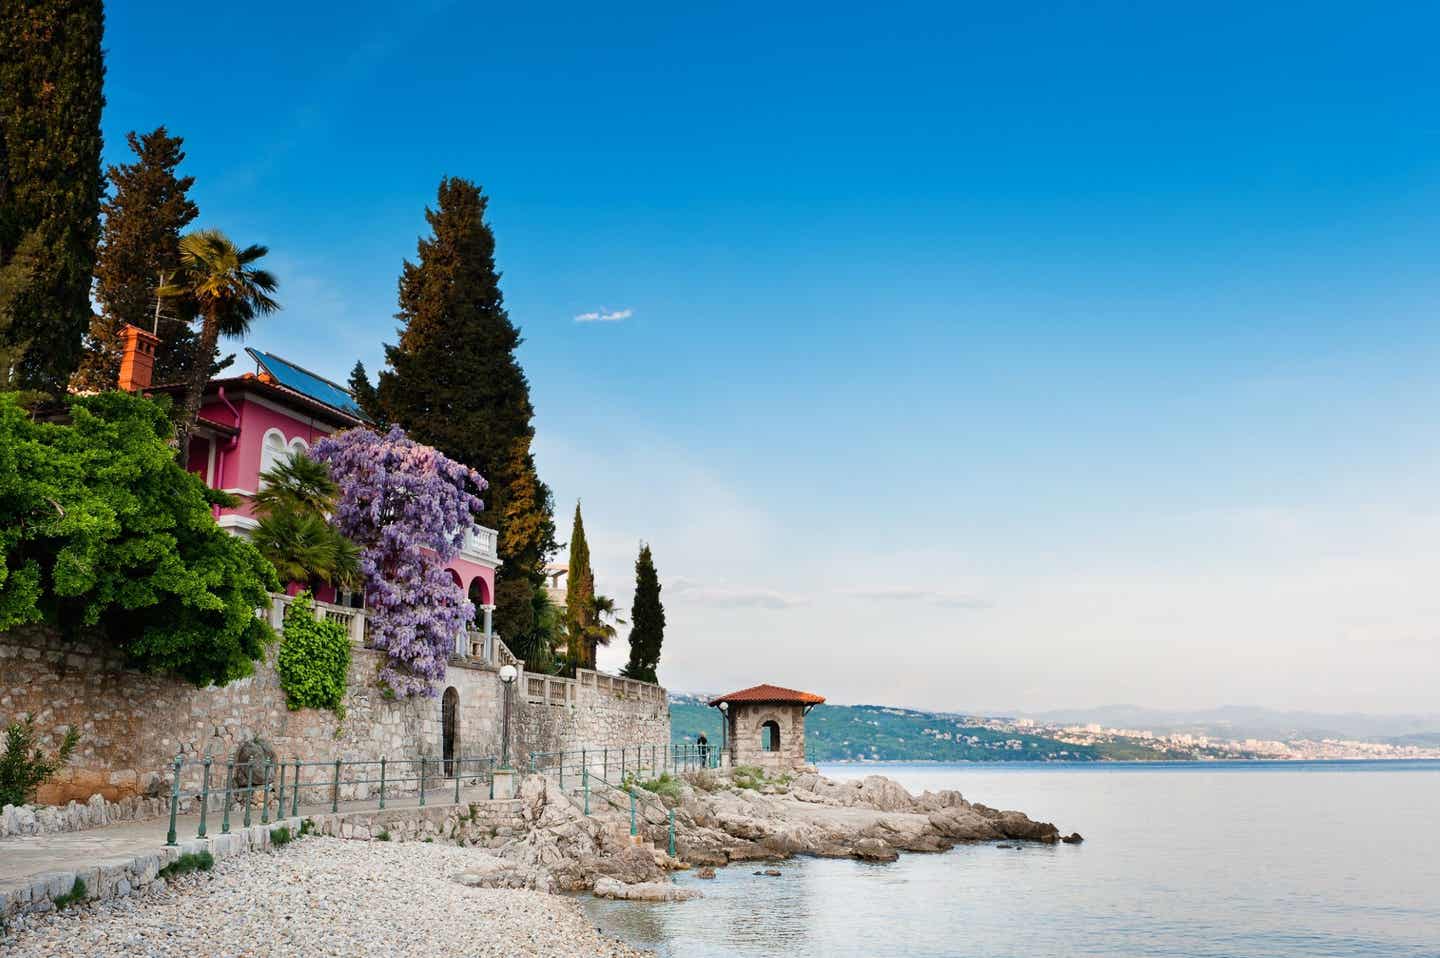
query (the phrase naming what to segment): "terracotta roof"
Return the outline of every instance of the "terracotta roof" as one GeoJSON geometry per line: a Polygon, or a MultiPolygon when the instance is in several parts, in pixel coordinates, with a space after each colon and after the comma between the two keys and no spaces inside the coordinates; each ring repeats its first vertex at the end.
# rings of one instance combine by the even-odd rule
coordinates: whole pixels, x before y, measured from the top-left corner
{"type": "MultiPolygon", "coordinates": [[[[251,390],[308,411],[343,428],[361,424],[365,421],[355,415],[276,382],[271,382],[252,373],[247,373],[239,376],[213,379],[208,382],[206,388],[207,395],[223,387],[251,390]]],[[[183,396],[185,384],[159,384],[146,389],[146,393],[167,393],[183,396]]]]}
{"type": "Polygon", "coordinates": [[[711,707],[723,702],[738,703],[776,703],[814,705],[824,703],[824,697],[812,693],[766,684],[762,684],[715,698],[708,703],[711,707]]]}

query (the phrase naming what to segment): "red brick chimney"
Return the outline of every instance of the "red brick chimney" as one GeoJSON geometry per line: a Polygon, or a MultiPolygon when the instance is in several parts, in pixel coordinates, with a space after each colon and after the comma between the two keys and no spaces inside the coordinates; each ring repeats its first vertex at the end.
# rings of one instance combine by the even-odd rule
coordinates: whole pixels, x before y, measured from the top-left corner
{"type": "Polygon", "coordinates": [[[123,352],[117,389],[127,392],[136,392],[146,389],[151,385],[155,360],[155,349],[159,342],[158,337],[136,326],[127,324],[122,330],[123,352]]]}

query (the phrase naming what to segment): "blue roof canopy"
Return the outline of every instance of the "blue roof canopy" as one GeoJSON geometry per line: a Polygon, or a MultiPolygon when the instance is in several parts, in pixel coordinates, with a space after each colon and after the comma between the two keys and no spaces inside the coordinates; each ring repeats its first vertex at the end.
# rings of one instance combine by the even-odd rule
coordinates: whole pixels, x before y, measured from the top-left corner
{"type": "Polygon", "coordinates": [[[280,384],[313,399],[354,416],[367,419],[349,391],[335,383],[272,354],[248,347],[245,351],[280,384]]]}

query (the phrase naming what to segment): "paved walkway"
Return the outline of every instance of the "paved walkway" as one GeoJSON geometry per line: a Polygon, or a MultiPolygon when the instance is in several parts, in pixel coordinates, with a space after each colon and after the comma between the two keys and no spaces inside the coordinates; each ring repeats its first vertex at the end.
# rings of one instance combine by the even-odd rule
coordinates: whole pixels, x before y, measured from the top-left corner
{"type": "MultiPolygon", "coordinates": [[[[0,839],[0,886],[45,873],[78,871],[102,861],[139,856],[165,845],[170,820],[166,817],[142,822],[129,822],[78,831],[29,836],[12,836],[0,839]]],[[[198,836],[199,812],[177,817],[177,841],[182,843],[198,836]]],[[[427,793],[426,808],[454,806],[454,791],[451,787],[427,793]]],[[[482,787],[462,789],[460,805],[489,800],[489,784],[482,787]]],[[[378,800],[340,802],[339,812],[378,811],[378,800]]],[[[419,807],[418,796],[409,796],[386,800],[386,811],[419,807]]],[[[331,813],[330,803],[302,804],[299,813],[301,817],[331,813]]],[[[212,810],[207,817],[207,836],[221,834],[222,813],[212,810]]],[[[231,829],[238,830],[243,826],[244,811],[237,808],[231,810],[231,829]]],[[[289,817],[291,805],[287,802],[284,816],[278,816],[273,803],[270,818],[289,817]]],[[[260,810],[252,808],[251,825],[260,825],[260,810]]]]}

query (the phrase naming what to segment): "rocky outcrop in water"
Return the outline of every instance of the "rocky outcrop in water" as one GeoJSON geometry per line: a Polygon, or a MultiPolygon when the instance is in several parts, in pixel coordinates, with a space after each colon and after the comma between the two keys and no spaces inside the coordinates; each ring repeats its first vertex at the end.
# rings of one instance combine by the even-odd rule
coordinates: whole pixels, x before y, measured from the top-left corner
{"type": "Polygon", "coordinates": [[[892,780],[877,775],[842,784],[812,773],[757,788],[741,788],[725,773],[705,772],[686,775],[677,792],[664,799],[646,791],[636,808],[638,838],[631,838],[629,797],[614,791],[591,790],[589,816],[582,811],[583,798],[540,776],[531,776],[522,785],[521,800],[528,829],[524,835],[491,850],[497,862],[456,877],[467,884],[571,891],[595,889],[601,881],[629,886],[663,883],[667,872],[676,868],[721,866],[736,862],[771,861],[802,855],[854,858],[872,862],[892,862],[901,852],[940,852],[961,842],[1026,841],[1054,844],[1061,836],[1053,824],[1034,821],[1019,811],[1003,811],[967,801],[955,790],[914,796],[892,780]],[[674,810],[676,856],[667,855],[669,812],[674,810]]]}

